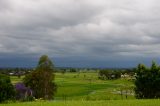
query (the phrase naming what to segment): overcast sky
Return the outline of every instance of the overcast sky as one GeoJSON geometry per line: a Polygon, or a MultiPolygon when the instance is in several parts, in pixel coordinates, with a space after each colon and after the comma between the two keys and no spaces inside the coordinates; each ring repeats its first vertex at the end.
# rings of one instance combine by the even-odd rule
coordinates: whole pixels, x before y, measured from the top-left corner
{"type": "Polygon", "coordinates": [[[139,63],[143,62],[144,63],[149,64],[153,59],[159,62],[160,52],[160,0],[0,0],[0,68],[5,66],[9,67],[16,66],[14,67],[23,66],[21,67],[35,66],[37,63],[39,57],[43,54],[47,54],[54,62],[56,66],[69,67],[135,67],[139,63]]]}

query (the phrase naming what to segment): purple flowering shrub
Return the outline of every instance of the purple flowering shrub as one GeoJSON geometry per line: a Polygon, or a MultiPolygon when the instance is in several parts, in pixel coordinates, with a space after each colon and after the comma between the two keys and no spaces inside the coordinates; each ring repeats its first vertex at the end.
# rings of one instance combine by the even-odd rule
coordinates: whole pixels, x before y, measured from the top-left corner
{"type": "Polygon", "coordinates": [[[16,93],[16,99],[19,100],[28,100],[31,101],[29,99],[33,98],[32,94],[32,90],[24,85],[23,83],[18,83],[15,85],[16,93]]]}

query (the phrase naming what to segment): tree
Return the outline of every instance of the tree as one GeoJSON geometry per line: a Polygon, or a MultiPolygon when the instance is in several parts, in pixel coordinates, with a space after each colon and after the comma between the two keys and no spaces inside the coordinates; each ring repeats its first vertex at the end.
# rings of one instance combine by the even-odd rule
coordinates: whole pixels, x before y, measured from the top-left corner
{"type": "Polygon", "coordinates": [[[37,98],[49,99],[53,99],[54,95],[56,91],[56,84],[52,81],[54,81],[54,76],[55,76],[53,72],[54,72],[54,66],[52,62],[48,57],[47,55],[44,55],[40,57],[37,67],[36,67],[35,71],[34,71],[29,74],[25,76],[24,81],[24,82],[26,86],[31,88],[33,91],[34,96],[37,98]]]}
{"type": "Polygon", "coordinates": [[[159,88],[160,84],[160,68],[153,60],[152,65],[150,68],[146,68],[146,66],[142,64],[139,64],[136,71],[138,72],[136,72],[137,74],[135,84],[136,88],[135,89],[136,98],[148,98],[146,99],[153,98],[160,98],[160,86],[159,88]]]}
{"type": "Polygon", "coordinates": [[[3,101],[14,99],[15,93],[14,87],[11,83],[10,77],[5,75],[0,74],[0,102],[5,102],[3,101]]]}

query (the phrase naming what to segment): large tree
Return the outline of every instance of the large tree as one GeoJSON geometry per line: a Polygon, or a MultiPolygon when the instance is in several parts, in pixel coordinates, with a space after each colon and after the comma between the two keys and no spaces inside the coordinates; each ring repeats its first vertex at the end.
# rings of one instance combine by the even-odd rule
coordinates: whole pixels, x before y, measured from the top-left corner
{"type": "Polygon", "coordinates": [[[160,98],[160,67],[154,62],[152,62],[152,66],[149,68],[148,68],[144,65],[143,64],[139,64],[137,68],[137,74],[135,84],[136,88],[135,89],[135,93],[137,98],[148,98],[146,99],[153,98],[160,98]]]}
{"type": "Polygon", "coordinates": [[[31,72],[30,74],[26,75],[24,79],[24,83],[33,90],[33,93],[36,98],[51,99],[53,99],[54,95],[56,91],[56,84],[54,82],[54,66],[52,62],[48,57],[47,55],[44,55],[40,57],[38,64],[35,70],[36,71],[31,72]]]}

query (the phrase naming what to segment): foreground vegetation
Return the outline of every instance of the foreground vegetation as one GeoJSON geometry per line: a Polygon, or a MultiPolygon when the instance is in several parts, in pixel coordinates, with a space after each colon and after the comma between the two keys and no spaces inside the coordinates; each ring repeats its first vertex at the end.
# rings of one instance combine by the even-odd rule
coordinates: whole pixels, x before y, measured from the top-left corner
{"type": "Polygon", "coordinates": [[[160,106],[160,100],[156,99],[158,100],[114,100],[98,101],[56,101],[52,102],[50,101],[46,102],[42,101],[36,102],[28,102],[18,103],[4,104],[0,104],[0,106],[160,106]]]}

